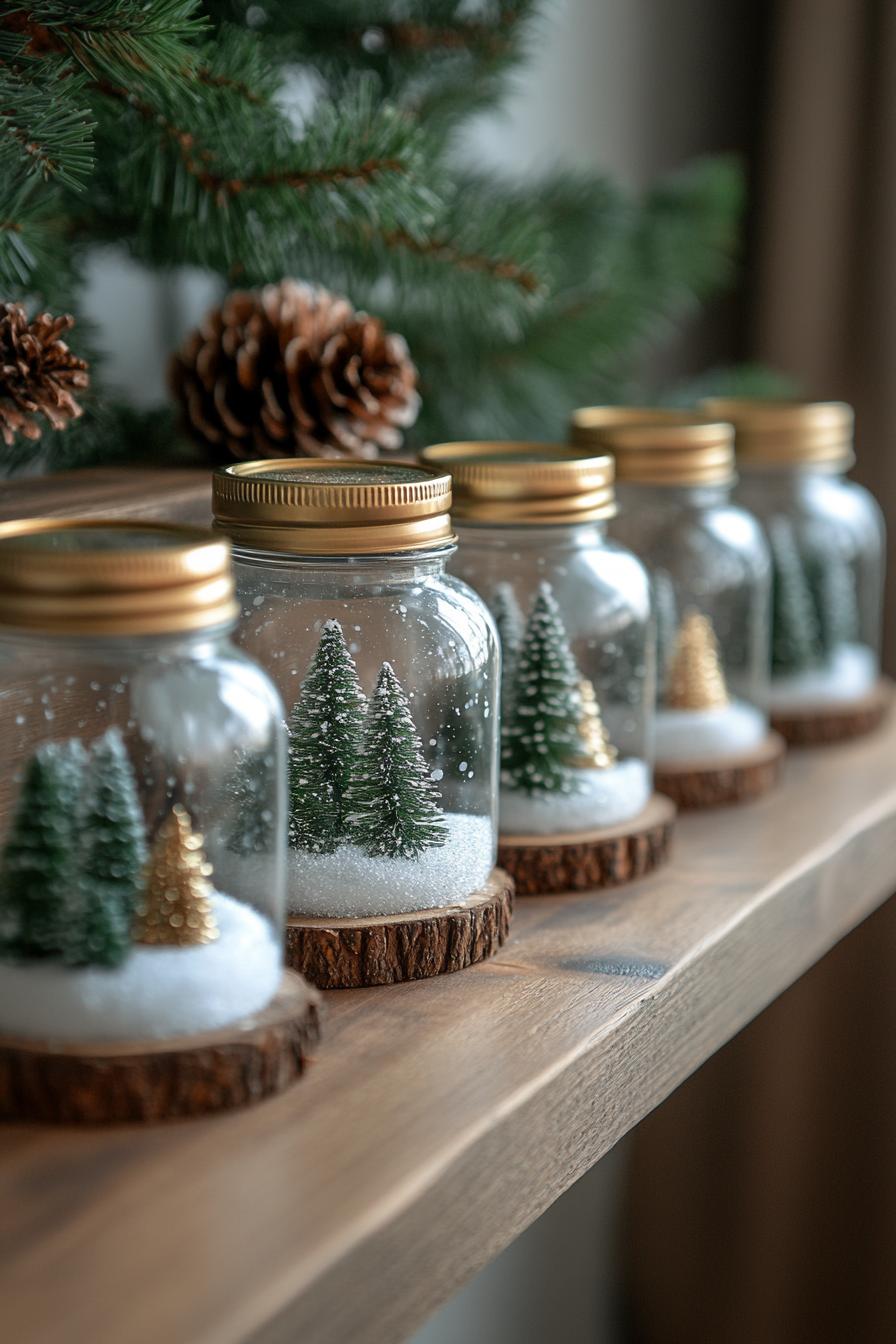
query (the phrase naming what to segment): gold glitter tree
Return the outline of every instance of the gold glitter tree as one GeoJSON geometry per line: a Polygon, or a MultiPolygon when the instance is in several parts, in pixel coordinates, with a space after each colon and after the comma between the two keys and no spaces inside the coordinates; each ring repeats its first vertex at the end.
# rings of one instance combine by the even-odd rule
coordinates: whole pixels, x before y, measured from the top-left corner
{"type": "Polygon", "coordinates": [[[693,609],[685,614],[678,631],[675,644],[668,667],[664,700],[666,707],[683,710],[704,710],[722,708],[730,702],[721,665],[716,637],[709,618],[693,609]]]}
{"type": "Polygon", "coordinates": [[[203,851],[203,836],[193,831],[190,815],[180,804],[174,806],[162,825],[154,842],[147,868],[143,900],[137,912],[133,936],[136,943],[183,947],[210,943],[218,938],[219,932],[210,901],[210,885],[207,880],[212,871],[203,851]]]}
{"type": "Polygon", "coordinates": [[[618,752],[610,742],[603,722],[594,686],[590,680],[583,678],[578,683],[580,706],[579,730],[581,739],[581,750],[570,763],[575,766],[584,768],[601,769],[608,768],[615,764],[618,752]]]}

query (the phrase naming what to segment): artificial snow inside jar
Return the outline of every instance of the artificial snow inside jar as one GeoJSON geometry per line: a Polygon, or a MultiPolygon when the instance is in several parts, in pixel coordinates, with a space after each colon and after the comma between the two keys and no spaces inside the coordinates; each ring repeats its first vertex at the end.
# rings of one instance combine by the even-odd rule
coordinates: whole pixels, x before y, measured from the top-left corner
{"type": "Polygon", "coordinates": [[[452,473],[459,548],[452,566],[491,606],[503,652],[500,821],[500,858],[523,892],[603,885],[639,874],[638,864],[626,868],[630,836],[655,823],[662,840],[650,849],[652,867],[668,838],[669,814],[661,805],[655,819],[652,810],[651,742],[654,692],[648,579],[635,555],[606,538],[606,521],[615,511],[612,461],[607,457],[580,453],[556,444],[505,442],[445,443],[425,449],[421,460],[452,473]]]}
{"type": "Polygon", "coordinates": [[[570,438],[580,447],[586,444],[611,452],[615,458],[619,512],[610,533],[638,554],[650,572],[653,591],[657,652],[657,706],[655,740],[657,786],[684,806],[703,806],[743,800],[765,790],[775,780],[782,744],[769,730],[767,717],[769,561],[760,526],[748,513],[730,502],[735,473],[732,426],[681,411],[612,406],[584,408],[573,414],[570,438]]]}
{"type": "MultiPolygon", "coordinates": [[[[233,465],[214,475],[216,525],[232,536],[241,614],[240,641],[270,671],[286,703],[289,731],[288,958],[322,984],[371,983],[361,965],[335,982],[317,964],[308,919],[353,922],[456,907],[489,893],[495,854],[497,655],[494,628],[474,591],[444,571],[455,544],[449,513],[450,478],[415,466],[290,459],[233,465]]],[[[395,968],[394,978],[437,973],[420,962],[395,968]]],[[[439,932],[429,925],[417,945],[439,932]]]]}
{"type": "MultiPolygon", "coordinates": [[[[285,813],[285,742],[280,701],[269,678],[228,639],[236,617],[229,542],[206,531],[136,522],[39,519],[0,525],[0,663],[4,760],[0,873],[0,1034],[45,1042],[150,1042],[219,1031],[265,1011],[281,990],[285,813]]],[[[105,1076],[115,1073],[110,1055],[105,1076]]]]}
{"type": "Polygon", "coordinates": [[[736,497],[764,524],[773,556],[772,678],[769,699],[773,722],[792,742],[823,742],[854,735],[876,726],[886,708],[887,694],[880,681],[879,652],[884,552],[883,520],[872,495],[844,476],[853,463],[853,412],[844,402],[810,403],[719,399],[706,403],[705,409],[735,424],[739,484],[736,497]]]}

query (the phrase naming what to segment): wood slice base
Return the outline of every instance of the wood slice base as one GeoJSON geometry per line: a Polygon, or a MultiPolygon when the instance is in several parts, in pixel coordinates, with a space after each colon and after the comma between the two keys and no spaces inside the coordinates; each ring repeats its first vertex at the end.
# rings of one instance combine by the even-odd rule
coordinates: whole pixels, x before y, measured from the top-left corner
{"type": "Polygon", "coordinates": [[[496,868],[483,888],[457,904],[403,914],[341,919],[288,917],[286,928],[286,962],[322,990],[379,986],[453,973],[495,955],[507,937],[512,916],[514,885],[506,873],[496,868]]]}
{"type": "Polygon", "coordinates": [[[656,792],[637,816],[615,827],[555,835],[499,835],[498,862],[509,872],[515,883],[518,895],[549,894],[614,887],[645,875],[669,858],[676,808],[669,799],[656,792]]]}
{"type": "Polygon", "coordinates": [[[319,994],[295,974],[286,972],[277,995],[264,1011],[218,1031],[160,1041],[77,1044],[36,1042],[0,1037],[0,1115],[5,1119],[77,1124],[152,1122],[211,1114],[240,1108],[281,1092],[301,1074],[320,1036],[319,994]]]}
{"type": "Polygon", "coordinates": [[[672,799],[681,810],[696,810],[748,802],[761,796],[778,782],[785,753],[785,742],[776,732],[770,732],[759,746],[749,753],[738,756],[671,764],[657,764],[654,775],[657,788],[672,799]]]}
{"type": "Polygon", "coordinates": [[[886,717],[892,702],[893,684],[884,677],[871,692],[860,700],[836,705],[808,705],[797,710],[771,712],[771,725],[793,746],[823,746],[860,737],[878,728],[886,717]]]}

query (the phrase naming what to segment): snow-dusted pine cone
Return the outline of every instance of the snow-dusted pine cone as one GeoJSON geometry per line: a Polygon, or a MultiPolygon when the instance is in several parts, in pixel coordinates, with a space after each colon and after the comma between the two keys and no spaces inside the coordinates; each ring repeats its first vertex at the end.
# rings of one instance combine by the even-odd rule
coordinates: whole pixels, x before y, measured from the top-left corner
{"type": "Polygon", "coordinates": [[[416,370],[403,337],[386,331],[379,319],[354,309],[349,301],[319,287],[287,279],[257,291],[235,291],[208,315],[171,362],[171,388],[183,407],[187,429],[215,462],[266,457],[317,456],[371,458],[402,445],[402,431],[414,423],[419,409],[416,370]]]}
{"type": "Polygon", "coordinates": [[[82,409],[75,398],[73,390],[87,388],[89,381],[86,361],[75,356],[60,336],[74,325],[74,319],[67,315],[56,317],[43,312],[29,322],[24,306],[13,303],[0,303],[0,433],[7,447],[11,447],[17,434],[31,440],[40,439],[44,427],[34,417],[43,416],[55,430],[64,429],[71,420],[82,415],[82,409]]]}

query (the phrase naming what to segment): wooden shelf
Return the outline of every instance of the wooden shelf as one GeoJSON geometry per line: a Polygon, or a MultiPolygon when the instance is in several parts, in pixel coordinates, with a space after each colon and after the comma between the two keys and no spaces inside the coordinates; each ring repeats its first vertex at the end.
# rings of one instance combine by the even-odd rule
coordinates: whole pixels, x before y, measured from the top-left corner
{"type": "Polygon", "coordinates": [[[436,980],[326,996],[325,1040],[309,1076],[285,1095],[238,1115],[155,1128],[80,1131],[8,1127],[0,1134],[0,1292],[5,1336],[19,1344],[88,1340],[93,1344],[236,1344],[388,1344],[401,1339],[470,1275],[486,1263],[678,1084],[896,888],[896,722],[851,745],[791,757],[780,789],[749,807],[682,818],[671,864],[639,883],[600,895],[522,899],[509,942],[494,961],[436,980]]]}

